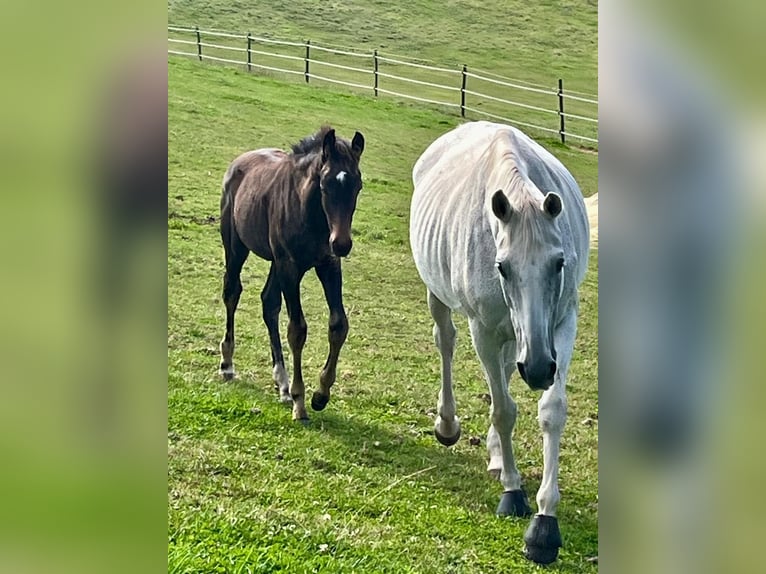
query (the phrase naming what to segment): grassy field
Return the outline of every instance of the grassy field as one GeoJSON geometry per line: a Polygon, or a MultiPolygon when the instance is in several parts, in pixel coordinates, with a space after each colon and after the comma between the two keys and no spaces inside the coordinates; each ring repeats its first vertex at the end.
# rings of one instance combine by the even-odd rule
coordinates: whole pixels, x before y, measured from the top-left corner
{"type": "MultiPolygon", "coordinates": [[[[459,121],[429,109],[254,76],[235,70],[172,57],[169,62],[168,379],[168,572],[467,572],[533,572],[543,569],[524,560],[522,536],[528,521],[493,516],[502,486],[486,474],[487,389],[464,322],[460,319],[455,365],[456,394],[465,437],[451,450],[440,446],[431,435],[440,371],[422,284],[411,261],[407,235],[411,166],[428,144],[459,121]],[[272,387],[268,337],[261,319],[259,295],[268,266],[252,256],[243,272],[244,291],[238,314],[236,362],[240,379],[226,384],[217,378],[218,350],[225,316],[220,297],[223,256],[217,226],[220,179],[229,161],[243,150],[265,146],[287,146],[329,121],[347,138],[358,128],[368,139],[362,165],[365,182],[354,223],[354,253],[344,264],[344,289],[351,330],[341,357],[332,402],[305,428],[290,421],[290,411],[278,403],[272,387]],[[472,435],[482,438],[480,447],[468,444],[472,435]]],[[[598,566],[586,560],[598,554],[597,373],[597,258],[595,253],[581,295],[579,330],[569,381],[569,420],[562,442],[560,520],[564,545],[558,562],[547,570],[566,572],[595,572],[598,566]]],[[[537,396],[515,377],[510,387],[520,407],[515,436],[516,458],[532,501],[542,472],[541,436],[535,418],[537,396]]],[[[309,335],[303,358],[308,393],[315,389],[326,352],[326,309],[317,278],[307,274],[302,288],[309,335]]],[[[543,141],[572,171],[587,196],[597,191],[597,156],[543,141]]]]}
{"type": "MultiPolygon", "coordinates": [[[[369,54],[368,58],[351,57],[312,50],[312,74],[361,85],[372,91],[372,49],[380,49],[382,54],[428,60],[452,72],[429,71],[380,60],[379,72],[449,87],[445,89],[379,76],[379,88],[455,105],[460,104],[461,66],[467,63],[469,71],[482,75],[481,69],[555,90],[560,77],[566,90],[597,94],[596,1],[547,0],[533,3],[516,1],[483,3],[472,0],[441,2],[418,0],[401,4],[377,1],[330,3],[320,1],[252,3],[195,0],[169,3],[169,23],[216,30],[298,41],[309,39],[315,44],[340,46],[369,54]],[[361,71],[349,71],[332,65],[350,66],[361,71]]],[[[466,107],[556,130],[560,119],[553,113],[499,103],[495,97],[546,110],[558,110],[558,96],[521,90],[470,77],[466,89],[489,97],[466,94],[466,107]]],[[[295,75],[281,74],[282,78],[302,82],[305,48],[253,42],[253,63],[295,71],[295,75]],[[295,60],[265,55],[272,52],[295,60]]],[[[567,132],[597,138],[597,124],[572,117],[567,119],[567,132]]],[[[567,98],[565,108],[568,113],[589,117],[597,116],[597,105],[567,98]]],[[[245,62],[246,53],[205,47],[204,54],[245,62]]],[[[204,43],[232,46],[243,51],[245,40],[203,36],[204,43]]],[[[196,52],[196,46],[172,44],[170,49],[196,52]]],[[[311,82],[341,90],[349,89],[314,78],[311,82]]],[[[194,41],[194,34],[169,33],[171,37],[194,41]]],[[[591,146],[579,139],[571,142],[591,146]]],[[[481,117],[475,112],[469,112],[469,117],[481,117]]],[[[274,74],[260,68],[259,73],[274,74]]]]}
{"type": "Polygon", "coordinates": [[[427,59],[447,64],[469,64],[501,74],[547,85],[561,76],[572,89],[597,93],[597,2],[593,0],[561,0],[482,2],[478,0],[448,0],[444,2],[429,0],[414,0],[404,3],[394,3],[383,0],[353,0],[341,3],[318,0],[295,2],[280,0],[253,3],[240,0],[168,0],[168,20],[171,24],[193,26],[299,40],[309,38],[314,41],[367,50],[375,49],[427,59]]]}

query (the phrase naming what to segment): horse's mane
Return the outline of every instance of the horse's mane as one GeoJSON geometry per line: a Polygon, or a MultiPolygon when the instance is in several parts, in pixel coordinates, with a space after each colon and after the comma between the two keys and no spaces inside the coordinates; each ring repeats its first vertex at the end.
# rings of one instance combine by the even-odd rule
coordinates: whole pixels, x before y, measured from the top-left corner
{"type": "Polygon", "coordinates": [[[513,148],[508,146],[501,140],[499,146],[489,158],[494,158],[497,165],[492,166],[496,185],[492,185],[487,189],[503,189],[516,215],[514,227],[514,236],[524,247],[544,241],[547,233],[547,227],[541,208],[541,203],[544,193],[534,183],[530,177],[528,164],[513,148]]]}
{"type": "Polygon", "coordinates": [[[296,144],[292,145],[292,154],[295,156],[307,156],[321,151],[323,141],[325,136],[333,127],[326,125],[320,128],[316,133],[305,137],[301,141],[296,144]]]}

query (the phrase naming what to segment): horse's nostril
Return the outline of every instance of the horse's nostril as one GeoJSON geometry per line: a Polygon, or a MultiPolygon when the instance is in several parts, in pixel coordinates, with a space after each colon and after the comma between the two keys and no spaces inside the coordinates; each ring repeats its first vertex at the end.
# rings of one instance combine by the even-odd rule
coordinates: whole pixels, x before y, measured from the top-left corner
{"type": "Polygon", "coordinates": [[[555,361],[551,361],[549,365],[549,378],[553,378],[556,372],[557,366],[555,361]]]}
{"type": "Polygon", "coordinates": [[[331,241],[331,247],[334,254],[341,257],[346,256],[350,252],[352,247],[352,242],[350,238],[346,241],[339,241],[335,239],[331,241]]]}
{"type": "Polygon", "coordinates": [[[517,366],[519,373],[521,377],[525,382],[527,381],[524,364],[521,362],[517,362],[517,366]]]}

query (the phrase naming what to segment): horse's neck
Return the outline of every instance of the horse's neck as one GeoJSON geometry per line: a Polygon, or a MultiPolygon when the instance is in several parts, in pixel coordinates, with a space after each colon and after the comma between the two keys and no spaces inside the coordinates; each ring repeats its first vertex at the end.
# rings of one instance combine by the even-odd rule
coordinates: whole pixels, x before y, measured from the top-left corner
{"type": "Polygon", "coordinates": [[[292,188],[300,205],[301,216],[307,225],[307,227],[320,233],[329,232],[329,230],[321,201],[321,194],[318,171],[311,167],[302,173],[295,173],[295,181],[292,188]]]}

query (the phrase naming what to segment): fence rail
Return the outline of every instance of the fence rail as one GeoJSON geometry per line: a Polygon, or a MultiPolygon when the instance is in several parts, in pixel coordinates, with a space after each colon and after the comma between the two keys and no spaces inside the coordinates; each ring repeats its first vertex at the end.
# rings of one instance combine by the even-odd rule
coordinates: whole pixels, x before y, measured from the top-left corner
{"type": "Polygon", "coordinates": [[[459,111],[462,117],[488,118],[558,136],[563,144],[570,139],[598,146],[598,101],[595,95],[572,90],[565,91],[561,78],[555,87],[505,77],[496,73],[469,67],[451,68],[400,55],[382,54],[378,51],[362,52],[339,47],[316,45],[309,40],[298,42],[195,28],[168,26],[169,54],[244,66],[249,71],[256,69],[279,74],[302,75],[306,82],[315,81],[345,86],[356,89],[431,104],[459,111]],[[517,116],[519,110],[524,110],[523,120],[517,116]],[[314,72],[321,69],[321,75],[314,72]]]}

